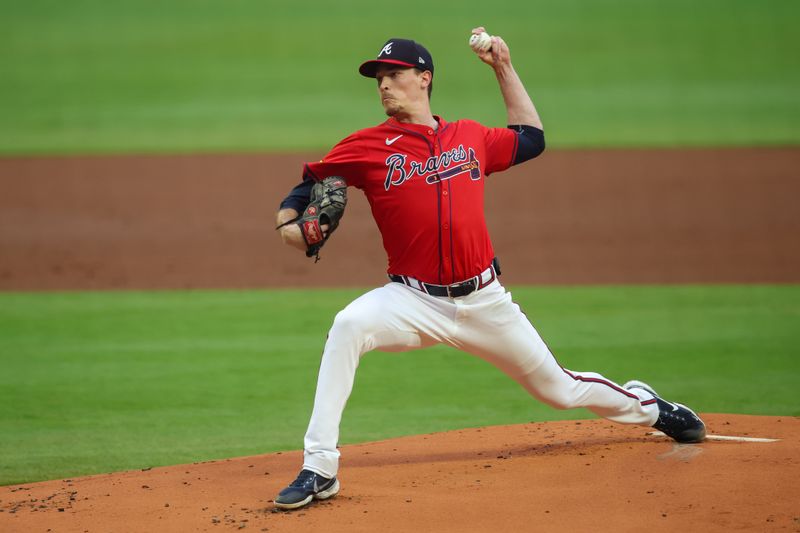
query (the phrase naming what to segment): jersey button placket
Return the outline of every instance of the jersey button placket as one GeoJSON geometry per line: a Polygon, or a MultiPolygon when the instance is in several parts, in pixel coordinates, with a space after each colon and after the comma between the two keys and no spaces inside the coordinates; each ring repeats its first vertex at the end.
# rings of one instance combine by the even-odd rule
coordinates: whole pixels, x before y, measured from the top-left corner
{"type": "Polygon", "coordinates": [[[457,281],[452,279],[452,267],[450,254],[452,245],[451,239],[450,224],[449,222],[451,218],[450,209],[447,195],[443,195],[442,200],[442,207],[441,234],[442,238],[441,240],[443,249],[442,257],[445,276],[448,284],[457,281]]]}
{"type": "MultiPolygon", "coordinates": [[[[448,284],[457,281],[452,279],[452,273],[453,267],[452,262],[451,251],[452,247],[450,225],[451,218],[450,190],[450,180],[440,181],[441,216],[440,225],[442,249],[442,264],[444,276],[444,282],[448,284]]],[[[433,130],[429,130],[429,134],[434,135],[434,155],[438,157],[442,152],[438,137],[433,130]]],[[[440,171],[446,169],[439,169],[440,171]]]]}

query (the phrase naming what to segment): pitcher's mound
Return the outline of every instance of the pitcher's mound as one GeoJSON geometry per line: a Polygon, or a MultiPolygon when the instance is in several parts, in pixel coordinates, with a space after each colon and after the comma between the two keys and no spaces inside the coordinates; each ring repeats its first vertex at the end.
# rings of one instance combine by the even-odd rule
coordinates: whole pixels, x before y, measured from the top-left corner
{"type": "Polygon", "coordinates": [[[705,418],[711,435],[780,439],[773,442],[711,440],[699,445],[678,445],[664,437],[650,435],[647,428],[623,426],[600,420],[565,421],[463,430],[342,447],[341,492],[336,498],[293,512],[276,512],[270,500],[297,475],[303,458],[299,451],[0,488],[0,531],[104,532],[121,531],[173,532],[235,530],[281,532],[472,531],[648,531],[800,531],[800,455],[800,419],[793,417],[762,417],[706,413],[705,418]]]}

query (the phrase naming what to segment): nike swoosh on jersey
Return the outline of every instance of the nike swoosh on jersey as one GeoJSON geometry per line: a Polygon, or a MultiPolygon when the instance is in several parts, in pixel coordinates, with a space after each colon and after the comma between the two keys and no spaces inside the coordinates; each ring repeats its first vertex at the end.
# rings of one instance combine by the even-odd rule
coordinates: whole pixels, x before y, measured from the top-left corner
{"type": "Polygon", "coordinates": [[[403,136],[402,134],[392,139],[387,138],[386,137],[385,142],[387,146],[391,145],[396,141],[402,137],[403,136]]]}

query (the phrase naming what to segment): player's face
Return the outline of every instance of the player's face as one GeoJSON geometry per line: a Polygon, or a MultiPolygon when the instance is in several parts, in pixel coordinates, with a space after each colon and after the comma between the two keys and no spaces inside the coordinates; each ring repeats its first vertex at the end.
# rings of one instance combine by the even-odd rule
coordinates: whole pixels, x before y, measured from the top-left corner
{"type": "Polygon", "coordinates": [[[416,108],[418,103],[427,99],[427,74],[413,68],[385,66],[383,65],[378,68],[376,75],[381,102],[387,115],[393,117],[407,113],[416,108]]]}

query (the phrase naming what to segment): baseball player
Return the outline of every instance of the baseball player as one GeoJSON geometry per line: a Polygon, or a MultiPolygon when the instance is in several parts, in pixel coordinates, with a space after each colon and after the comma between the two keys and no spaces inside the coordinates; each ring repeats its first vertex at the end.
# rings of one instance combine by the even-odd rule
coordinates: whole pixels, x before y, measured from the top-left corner
{"type": "MultiPolygon", "coordinates": [[[[339,493],[337,444],[341,417],[352,388],[361,355],[372,350],[407,351],[442,343],[475,355],[497,366],[534,397],[558,409],[585,407],[602,417],[621,423],[653,426],[679,442],[701,442],[705,437],[705,426],[693,411],[680,404],[664,400],[647,384],[633,380],[621,386],[594,372],[577,372],[563,368],[498,279],[499,271],[484,219],[484,186],[490,183],[490,175],[539,156],[545,148],[543,126],[532,101],[512,65],[508,46],[500,36],[487,37],[490,47],[475,48],[480,59],[494,70],[506,107],[508,128],[490,128],[470,120],[448,121],[431,113],[430,101],[435,69],[430,52],[413,40],[391,38],[380,48],[377,58],[360,64],[359,74],[377,81],[378,96],[388,119],[377,126],[357,131],[341,141],[320,161],[304,165],[303,180],[282,203],[277,218],[283,241],[314,256],[338,223],[346,201],[344,191],[348,186],[362,190],[369,202],[388,257],[388,283],[357,298],[335,316],[322,356],[313,410],[304,441],[304,463],[298,477],[275,498],[275,507],[292,510],[339,493]]],[[[484,28],[474,28],[475,36],[484,33],[484,28]]]]}

